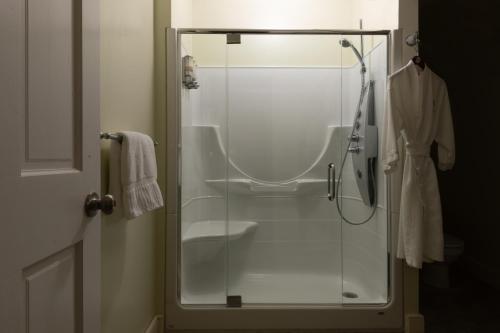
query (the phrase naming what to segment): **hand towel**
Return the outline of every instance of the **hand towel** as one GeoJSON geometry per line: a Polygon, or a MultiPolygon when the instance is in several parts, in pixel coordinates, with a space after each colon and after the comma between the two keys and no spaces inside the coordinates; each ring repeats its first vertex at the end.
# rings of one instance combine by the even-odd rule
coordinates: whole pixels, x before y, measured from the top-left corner
{"type": "Polygon", "coordinates": [[[125,218],[131,219],[163,206],[163,198],[157,182],[157,170],[154,143],[150,137],[141,133],[125,131],[121,132],[123,139],[120,147],[118,142],[112,143],[110,155],[110,189],[117,199],[117,206],[125,218]],[[120,154],[117,150],[121,150],[120,154]]]}

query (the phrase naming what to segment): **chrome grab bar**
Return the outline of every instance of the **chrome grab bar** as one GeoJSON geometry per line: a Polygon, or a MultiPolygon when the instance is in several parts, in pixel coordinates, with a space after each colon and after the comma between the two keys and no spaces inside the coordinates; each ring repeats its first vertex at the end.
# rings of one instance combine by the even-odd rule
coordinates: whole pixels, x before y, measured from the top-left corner
{"type": "Polygon", "coordinates": [[[335,166],[332,162],[328,164],[327,175],[327,188],[328,192],[327,196],[330,201],[333,201],[335,197],[335,166]]]}

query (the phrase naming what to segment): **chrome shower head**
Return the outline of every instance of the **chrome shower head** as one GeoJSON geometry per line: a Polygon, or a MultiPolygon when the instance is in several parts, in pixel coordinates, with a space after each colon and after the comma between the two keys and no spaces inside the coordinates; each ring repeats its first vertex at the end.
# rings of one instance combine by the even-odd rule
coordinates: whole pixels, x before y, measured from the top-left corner
{"type": "Polygon", "coordinates": [[[366,67],[362,57],[358,50],[356,48],[348,39],[343,38],[339,40],[339,44],[343,47],[346,48],[350,47],[353,51],[361,64],[363,73],[365,71],[366,67]]]}
{"type": "Polygon", "coordinates": [[[339,44],[343,47],[345,48],[350,47],[352,46],[351,42],[348,40],[344,38],[343,38],[339,40],[339,44]]]}

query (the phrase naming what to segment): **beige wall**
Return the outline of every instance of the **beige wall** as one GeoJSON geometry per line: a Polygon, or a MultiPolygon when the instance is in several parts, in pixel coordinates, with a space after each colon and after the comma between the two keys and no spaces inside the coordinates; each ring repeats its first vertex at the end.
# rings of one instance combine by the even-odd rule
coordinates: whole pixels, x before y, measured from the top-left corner
{"type": "Polygon", "coordinates": [[[395,29],[398,24],[398,0],[251,0],[172,0],[172,26],[178,28],[224,28],[269,29],[358,29],[360,18],[364,23],[364,29],[395,29]]]}
{"type": "MultiPolygon", "coordinates": [[[[168,17],[169,23],[172,27],[176,27],[183,28],[193,27],[193,0],[169,0],[168,2],[171,3],[169,10],[169,12],[176,14],[168,17]]],[[[163,17],[163,21],[165,22],[166,17],[163,17]]],[[[161,0],[158,2],[163,2],[161,0]]],[[[167,1],[164,0],[163,3],[167,1]]]]}
{"type": "Polygon", "coordinates": [[[363,29],[368,30],[397,29],[399,22],[399,18],[398,14],[399,2],[398,0],[352,0],[353,12],[353,19],[357,25],[361,18],[363,21],[363,29]]]}
{"type": "Polygon", "coordinates": [[[352,18],[352,9],[351,0],[254,0],[250,1],[244,0],[192,0],[193,6],[193,26],[200,28],[235,28],[258,29],[327,29],[333,27],[340,29],[348,29],[358,27],[352,18]]]}
{"type": "MultiPolygon", "coordinates": [[[[101,127],[103,131],[132,130],[155,136],[153,64],[153,0],[102,0],[101,5],[101,127]]],[[[150,213],[130,221],[120,219],[116,216],[104,217],[102,223],[102,333],[136,333],[143,332],[158,312],[157,306],[158,272],[156,263],[157,257],[156,226],[155,213],[150,213]]],[[[107,155],[109,143],[103,142],[103,174],[102,191],[107,192],[107,155]]]]}

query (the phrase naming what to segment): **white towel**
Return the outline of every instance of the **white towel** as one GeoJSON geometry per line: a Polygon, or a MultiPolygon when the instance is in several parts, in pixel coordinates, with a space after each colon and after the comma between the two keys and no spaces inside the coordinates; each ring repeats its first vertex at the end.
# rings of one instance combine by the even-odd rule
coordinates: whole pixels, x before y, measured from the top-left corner
{"type": "Polygon", "coordinates": [[[163,206],[163,198],[157,182],[157,171],[154,144],[151,138],[147,135],[135,132],[122,132],[123,138],[121,145],[112,139],[110,154],[110,191],[117,201],[117,214],[121,213],[126,219],[132,219],[145,213],[163,206]]]}
{"type": "Polygon", "coordinates": [[[116,206],[113,215],[123,216],[122,199],[121,171],[121,145],[118,141],[114,140],[110,140],[109,170],[109,193],[112,195],[116,202],[116,206]]]}

